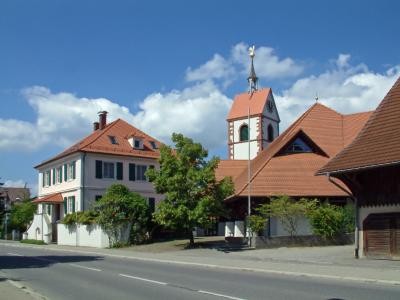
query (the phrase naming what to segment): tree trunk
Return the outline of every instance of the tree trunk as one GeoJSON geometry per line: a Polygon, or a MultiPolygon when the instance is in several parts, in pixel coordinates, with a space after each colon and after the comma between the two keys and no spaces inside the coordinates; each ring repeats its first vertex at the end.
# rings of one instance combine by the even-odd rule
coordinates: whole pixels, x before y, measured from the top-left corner
{"type": "Polygon", "coordinates": [[[189,233],[189,237],[190,239],[189,244],[189,248],[193,248],[194,246],[194,239],[193,230],[190,230],[189,233]]]}

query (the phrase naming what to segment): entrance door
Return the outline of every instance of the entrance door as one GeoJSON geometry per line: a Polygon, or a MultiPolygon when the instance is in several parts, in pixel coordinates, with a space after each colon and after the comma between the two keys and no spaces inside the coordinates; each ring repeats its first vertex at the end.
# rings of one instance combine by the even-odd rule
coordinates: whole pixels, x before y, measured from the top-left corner
{"type": "Polygon", "coordinates": [[[390,213],[386,214],[370,214],[364,221],[363,227],[364,229],[364,251],[367,256],[378,258],[400,258],[400,213],[390,213]]]}

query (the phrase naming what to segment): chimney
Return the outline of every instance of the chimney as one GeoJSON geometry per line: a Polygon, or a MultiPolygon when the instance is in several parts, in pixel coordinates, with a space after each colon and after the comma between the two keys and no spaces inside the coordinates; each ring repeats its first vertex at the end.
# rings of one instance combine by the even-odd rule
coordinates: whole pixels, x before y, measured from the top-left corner
{"type": "Polygon", "coordinates": [[[105,128],[107,123],[107,111],[101,111],[97,114],[99,114],[99,129],[101,130],[105,128]]]}
{"type": "Polygon", "coordinates": [[[100,126],[99,122],[95,121],[97,122],[93,122],[93,131],[97,131],[99,128],[99,124],[100,126]]]}

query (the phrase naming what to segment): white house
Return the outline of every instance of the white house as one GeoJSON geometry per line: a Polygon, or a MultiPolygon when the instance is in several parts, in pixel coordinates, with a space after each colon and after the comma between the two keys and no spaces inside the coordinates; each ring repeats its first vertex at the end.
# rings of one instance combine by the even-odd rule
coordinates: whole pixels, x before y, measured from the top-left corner
{"type": "Polygon", "coordinates": [[[154,210],[155,205],[162,199],[162,195],[157,194],[145,175],[147,168],[158,167],[159,149],[161,143],[123,120],[119,119],[107,125],[107,111],[99,112],[99,122],[94,122],[93,132],[82,140],[55,156],[41,163],[35,167],[38,171],[38,197],[34,202],[39,204],[37,213],[27,233],[27,238],[48,241],[57,242],[57,224],[66,214],[90,209],[93,203],[101,197],[112,183],[122,183],[131,190],[139,193],[147,199],[151,209],[154,210]]]}

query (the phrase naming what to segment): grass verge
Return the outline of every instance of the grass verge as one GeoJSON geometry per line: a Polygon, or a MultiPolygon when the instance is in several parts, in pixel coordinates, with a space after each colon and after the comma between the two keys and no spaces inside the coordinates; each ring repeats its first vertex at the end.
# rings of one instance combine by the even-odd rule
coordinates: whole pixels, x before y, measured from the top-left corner
{"type": "Polygon", "coordinates": [[[44,241],[40,240],[27,239],[19,241],[22,243],[29,244],[43,245],[47,245],[44,241]]]}

